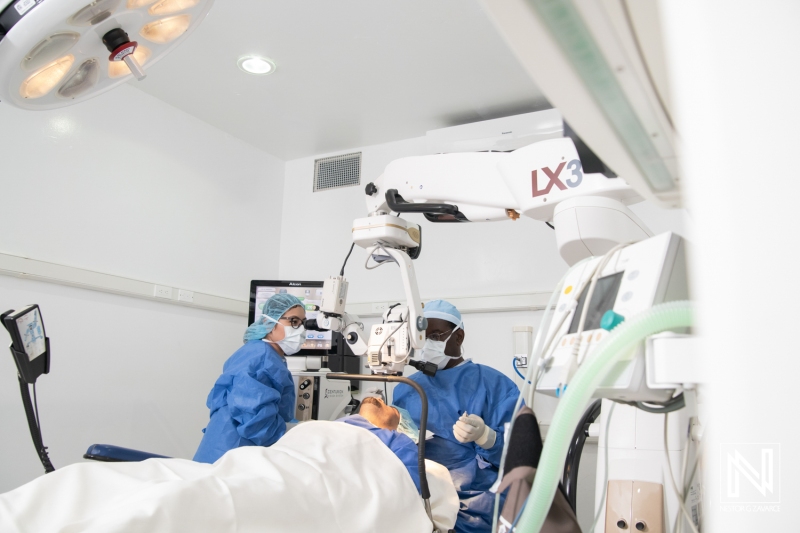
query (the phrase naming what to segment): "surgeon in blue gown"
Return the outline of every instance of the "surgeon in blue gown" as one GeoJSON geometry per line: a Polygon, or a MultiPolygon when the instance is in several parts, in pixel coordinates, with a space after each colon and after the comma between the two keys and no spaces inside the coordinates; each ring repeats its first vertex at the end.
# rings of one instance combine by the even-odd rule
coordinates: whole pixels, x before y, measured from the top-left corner
{"type": "MultiPolygon", "coordinates": [[[[519,391],[513,381],[498,371],[462,358],[462,346],[465,334],[461,313],[451,304],[443,300],[435,300],[424,305],[424,316],[428,319],[427,338],[421,359],[436,363],[439,369],[433,378],[418,372],[409,377],[425,390],[429,403],[427,427],[435,436],[426,442],[426,457],[443,465],[449,470],[459,495],[460,507],[455,529],[459,533],[491,532],[494,494],[487,491],[497,479],[504,442],[504,424],[510,422],[519,391]]],[[[400,384],[394,389],[393,404],[408,410],[418,425],[421,409],[419,396],[409,385],[400,384]]]]}
{"type": "Polygon", "coordinates": [[[296,398],[294,384],[284,356],[297,353],[305,338],[304,320],[305,310],[300,299],[288,294],[276,294],[265,303],[262,315],[246,331],[244,337],[245,344],[224,363],[222,375],[218,378],[207,398],[207,405],[210,411],[210,420],[193,460],[212,464],[228,451],[241,446],[270,446],[286,433],[286,423],[294,419],[296,398]]]}

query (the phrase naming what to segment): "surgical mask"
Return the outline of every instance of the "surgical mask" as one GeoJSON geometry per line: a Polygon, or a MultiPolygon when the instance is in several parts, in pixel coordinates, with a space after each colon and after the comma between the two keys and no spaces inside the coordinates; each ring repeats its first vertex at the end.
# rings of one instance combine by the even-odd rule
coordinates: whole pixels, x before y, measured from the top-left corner
{"type": "MultiPolygon", "coordinates": [[[[265,338],[264,341],[269,343],[276,344],[282,349],[285,355],[293,355],[300,351],[300,347],[304,343],[306,331],[303,325],[296,329],[295,329],[290,326],[284,326],[284,330],[285,338],[279,341],[270,341],[265,338]]],[[[265,315],[266,318],[278,324],[278,321],[265,315]]]]}
{"type": "Polygon", "coordinates": [[[458,325],[444,341],[435,341],[429,338],[426,339],[421,356],[422,360],[431,362],[437,365],[438,369],[442,369],[449,363],[450,359],[456,359],[462,355],[452,357],[445,354],[445,348],[447,343],[452,336],[460,327],[458,325]]]}

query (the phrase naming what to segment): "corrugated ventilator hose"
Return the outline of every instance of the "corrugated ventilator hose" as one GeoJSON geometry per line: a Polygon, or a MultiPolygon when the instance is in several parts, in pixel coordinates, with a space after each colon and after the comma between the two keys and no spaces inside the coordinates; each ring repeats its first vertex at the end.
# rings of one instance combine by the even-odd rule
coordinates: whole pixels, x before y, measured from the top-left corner
{"type": "Polygon", "coordinates": [[[693,305],[686,300],[655,305],[649,310],[621,323],[611,333],[595,350],[591,358],[580,367],[569,384],[567,391],[561,399],[548,432],[532,489],[516,531],[527,533],[539,533],[552,502],[561,476],[569,445],[575,426],[581,417],[590,398],[616,362],[634,349],[649,336],[669,330],[691,326],[693,321],[693,305]]]}

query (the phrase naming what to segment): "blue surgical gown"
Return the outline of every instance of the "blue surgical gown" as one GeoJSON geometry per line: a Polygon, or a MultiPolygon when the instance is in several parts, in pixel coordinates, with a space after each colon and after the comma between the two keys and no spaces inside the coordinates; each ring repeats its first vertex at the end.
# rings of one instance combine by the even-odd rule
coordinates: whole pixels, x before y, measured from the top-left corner
{"type": "Polygon", "coordinates": [[[421,492],[420,483],[420,478],[417,445],[406,435],[397,431],[380,428],[374,425],[361,415],[352,415],[338,420],[347,424],[363,428],[368,430],[376,436],[399,458],[406,468],[410,475],[417,489],[418,493],[421,492]]]}
{"type": "MultiPolygon", "coordinates": [[[[459,495],[460,507],[455,529],[459,533],[491,532],[494,497],[488,490],[496,481],[504,443],[504,424],[510,422],[519,391],[515,383],[503,374],[489,367],[467,361],[456,367],[438,371],[434,378],[419,372],[409,376],[425,390],[429,403],[427,427],[435,436],[426,442],[426,458],[436,461],[448,468],[459,495]],[[453,435],[453,426],[464,412],[479,415],[497,434],[496,441],[490,449],[481,448],[473,442],[461,443],[453,435]]],[[[399,383],[394,390],[393,404],[408,410],[415,422],[419,425],[421,408],[419,395],[412,387],[399,383]]]]}
{"type": "Polygon", "coordinates": [[[241,446],[270,446],[286,433],[286,423],[294,419],[296,398],[294,384],[285,360],[267,343],[260,340],[254,340],[246,343],[225,362],[222,375],[218,378],[207,398],[207,405],[210,410],[210,420],[193,460],[200,462],[213,463],[228,451],[241,446]]]}

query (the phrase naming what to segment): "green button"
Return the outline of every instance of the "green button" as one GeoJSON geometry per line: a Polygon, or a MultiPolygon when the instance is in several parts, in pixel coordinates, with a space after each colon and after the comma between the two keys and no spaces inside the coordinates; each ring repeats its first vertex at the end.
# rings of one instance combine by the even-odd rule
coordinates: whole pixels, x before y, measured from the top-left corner
{"type": "Polygon", "coordinates": [[[625,317],[617,313],[612,310],[607,310],[604,314],[601,319],[600,323],[600,327],[608,331],[611,331],[625,320],[625,317]]]}

